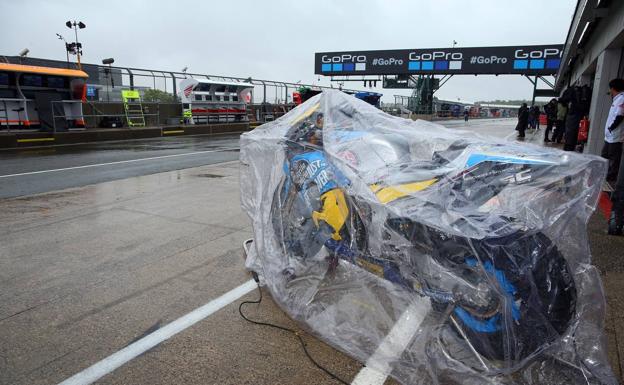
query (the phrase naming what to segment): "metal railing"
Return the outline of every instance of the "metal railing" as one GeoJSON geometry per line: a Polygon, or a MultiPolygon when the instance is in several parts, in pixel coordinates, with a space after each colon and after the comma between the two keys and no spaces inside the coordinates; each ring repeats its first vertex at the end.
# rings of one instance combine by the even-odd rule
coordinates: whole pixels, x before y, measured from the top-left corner
{"type": "MultiPolygon", "coordinates": [[[[84,120],[86,128],[98,127],[102,118],[121,118],[125,121],[125,114],[121,102],[111,100],[111,94],[119,89],[149,88],[164,91],[170,95],[172,101],[166,103],[143,101],[144,106],[159,105],[155,113],[144,113],[145,117],[152,116],[156,121],[154,125],[162,125],[167,123],[167,119],[182,119],[181,107],[178,96],[178,81],[190,77],[217,81],[238,82],[247,82],[257,86],[252,90],[250,105],[262,104],[266,107],[252,116],[258,121],[262,122],[280,117],[294,107],[292,93],[300,87],[308,87],[313,90],[322,90],[335,89],[335,87],[291,82],[218,75],[115,66],[98,66],[100,77],[94,85],[103,91],[99,96],[111,102],[89,100],[83,106],[85,110],[82,116],[75,114],[61,114],[62,109],[52,104],[52,124],[55,132],[60,128],[62,119],[69,120],[84,120]],[[175,114],[162,114],[159,107],[165,104],[175,104],[180,106],[180,112],[175,114]],[[93,106],[103,106],[107,104],[120,106],[115,111],[101,110],[93,106]],[[270,110],[265,106],[276,107],[270,110]],[[120,76],[122,81],[119,85],[120,76]]],[[[217,121],[229,120],[230,118],[217,113],[217,121]]],[[[360,90],[340,88],[344,91],[355,93],[360,90]]],[[[4,116],[0,110],[0,119],[4,116]]],[[[52,101],[53,104],[62,102],[52,101]]],[[[8,123],[6,129],[10,130],[8,123]]]]}
{"type": "MultiPolygon", "coordinates": [[[[11,132],[10,131],[9,112],[6,101],[2,100],[2,108],[0,108],[0,117],[4,117],[3,121],[5,122],[7,128],[7,132],[11,132]]],[[[3,124],[0,124],[0,128],[2,128],[3,124]]]]}
{"type": "MultiPolygon", "coordinates": [[[[100,66],[100,72],[104,74],[103,79],[112,76],[109,71],[119,71],[122,75],[122,84],[118,85],[116,83],[115,88],[120,87],[128,87],[133,90],[136,87],[148,87],[154,89],[158,89],[167,93],[171,90],[171,94],[176,100],[178,91],[177,86],[178,81],[190,77],[209,80],[233,82],[247,82],[261,87],[260,90],[254,89],[252,92],[252,98],[251,103],[289,104],[293,101],[291,91],[295,91],[300,87],[308,87],[315,90],[335,89],[330,86],[313,85],[281,81],[258,79],[251,77],[245,78],[229,76],[204,74],[199,73],[181,72],[118,66],[105,67],[100,66]],[[157,85],[157,79],[160,80],[161,86],[157,85]]],[[[342,88],[342,90],[350,92],[359,92],[360,90],[342,88]]]]}
{"type": "MultiPolygon", "coordinates": [[[[98,106],[92,102],[85,104],[90,106],[92,113],[85,113],[83,110],[81,114],[57,114],[61,109],[55,107],[62,106],[63,101],[52,101],[52,116],[53,132],[58,132],[58,122],[63,120],[66,129],[71,130],[82,130],[92,128],[101,127],[104,119],[117,118],[122,122],[121,127],[131,128],[128,123],[124,108],[123,103],[107,102],[97,102],[98,106]],[[70,121],[82,120],[84,123],[84,127],[71,127],[70,121]],[[102,111],[102,106],[108,106],[107,111],[102,111]]],[[[159,103],[145,103],[143,106],[143,115],[145,118],[145,126],[156,126],[160,125],[160,112],[159,103]],[[149,107],[153,108],[156,107],[156,112],[150,113],[149,107]]]]}
{"type": "Polygon", "coordinates": [[[255,104],[249,104],[247,108],[248,110],[248,114],[250,117],[250,121],[255,122],[259,122],[261,123],[275,120],[286,114],[296,106],[294,103],[284,104],[266,104],[259,103],[255,104]]]}
{"type": "MultiPolygon", "coordinates": [[[[105,125],[113,122],[107,119],[115,119],[122,124],[114,128],[126,128],[131,129],[137,127],[131,127],[128,123],[124,108],[123,103],[119,102],[88,102],[83,105],[84,108],[82,114],[56,114],[61,109],[55,109],[54,105],[52,106],[53,116],[53,132],[59,131],[59,122],[70,122],[76,120],[82,120],[84,123],[84,127],[68,127],[67,130],[83,130],[93,128],[113,128],[105,125]],[[84,109],[88,109],[85,113],[84,109]]],[[[181,104],[177,103],[142,103],[143,113],[145,120],[145,127],[166,126],[177,126],[190,124],[190,122],[185,120],[182,114],[181,104]]],[[[237,123],[248,122],[248,114],[237,114],[229,112],[219,112],[208,115],[194,116],[195,124],[210,124],[237,123]]],[[[52,103],[63,103],[54,100],[52,103]]]]}

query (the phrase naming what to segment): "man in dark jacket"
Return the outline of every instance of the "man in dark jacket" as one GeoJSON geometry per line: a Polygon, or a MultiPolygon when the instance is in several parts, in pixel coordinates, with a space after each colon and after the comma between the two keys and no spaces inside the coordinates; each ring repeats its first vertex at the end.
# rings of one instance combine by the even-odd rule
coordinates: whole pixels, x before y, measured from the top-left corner
{"type": "Polygon", "coordinates": [[[529,116],[529,110],[526,103],[523,103],[521,107],[519,108],[518,113],[518,122],[516,128],[516,129],[519,133],[517,138],[524,138],[525,136],[525,131],[527,128],[529,116]]]}
{"type": "Polygon", "coordinates": [[[529,110],[529,124],[532,129],[537,130],[539,129],[539,122],[540,110],[539,106],[535,105],[533,105],[529,110]]]}
{"type": "Polygon", "coordinates": [[[547,124],[544,138],[544,142],[551,142],[549,135],[557,118],[557,100],[553,98],[544,107],[544,111],[546,115],[547,119],[547,124]]]}
{"type": "Polygon", "coordinates": [[[581,87],[571,87],[565,90],[560,99],[564,103],[568,106],[568,110],[565,123],[564,147],[563,151],[574,151],[576,147],[578,134],[579,124],[582,117],[588,114],[591,100],[591,89],[586,85],[581,87]]]}

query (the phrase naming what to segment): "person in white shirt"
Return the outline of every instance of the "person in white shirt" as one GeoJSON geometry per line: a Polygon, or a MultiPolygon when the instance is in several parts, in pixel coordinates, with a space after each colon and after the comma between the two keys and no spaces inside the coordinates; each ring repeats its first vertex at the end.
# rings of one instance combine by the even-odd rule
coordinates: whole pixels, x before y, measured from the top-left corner
{"type": "MultiPolygon", "coordinates": [[[[624,163],[621,155],[624,138],[624,79],[614,79],[609,82],[610,92],[613,99],[605,127],[605,146],[612,146],[616,143],[619,143],[618,165],[617,179],[614,191],[611,198],[613,204],[608,229],[609,235],[622,235],[624,224],[624,163]]],[[[612,164],[610,157],[610,173],[612,164]]],[[[603,149],[603,156],[605,155],[603,149]]]]}
{"type": "Polygon", "coordinates": [[[610,92],[613,100],[605,126],[605,143],[602,152],[602,156],[610,161],[607,176],[607,181],[615,181],[618,175],[618,171],[622,154],[622,150],[624,139],[624,125],[621,124],[624,119],[624,79],[614,79],[609,82],[610,92]]]}

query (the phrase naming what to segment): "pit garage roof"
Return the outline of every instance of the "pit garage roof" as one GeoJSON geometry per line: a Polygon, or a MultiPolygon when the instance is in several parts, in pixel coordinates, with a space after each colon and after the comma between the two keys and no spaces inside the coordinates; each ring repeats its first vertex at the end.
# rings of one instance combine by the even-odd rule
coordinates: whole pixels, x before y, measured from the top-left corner
{"type": "Polygon", "coordinates": [[[0,71],[9,72],[31,73],[49,75],[63,76],[67,77],[88,78],[88,74],[83,71],[79,70],[47,67],[24,65],[16,64],[0,63],[0,71]]]}
{"type": "Polygon", "coordinates": [[[565,87],[576,67],[582,66],[589,67],[600,53],[616,43],[616,38],[621,39],[624,35],[624,23],[621,19],[622,10],[621,0],[578,0],[565,42],[561,63],[556,76],[555,89],[560,90],[565,87]]]}

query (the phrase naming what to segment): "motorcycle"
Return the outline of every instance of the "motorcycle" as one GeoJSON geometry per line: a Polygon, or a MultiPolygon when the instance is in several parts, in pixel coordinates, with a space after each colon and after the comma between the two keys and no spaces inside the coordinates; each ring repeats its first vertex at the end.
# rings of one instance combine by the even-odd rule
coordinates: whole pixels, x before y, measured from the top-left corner
{"type": "MultiPolygon", "coordinates": [[[[460,362],[466,369],[491,377],[513,375],[566,342],[579,322],[579,288],[575,280],[575,268],[552,237],[544,216],[562,216],[562,206],[574,207],[600,175],[594,169],[573,167],[569,158],[553,152],[547,153],[511,143],[493,143],[452,135],[432,133],[421,140],[400,130],[380,129],[376,123],[377,114],[360,103],[340,101],[331,111],[331,120],[326,122],[326,109],[320,96],[307,103],[306,111],[287,123],[278,144],[284,154],[280,177],[271,197],[270,222],[282,258],[281,277],[286,283],[304,280],[311,266],[322,266],[329,281],[342,263],[360,269],[414,296],[428,300],[435,319],[441,320],[438,345],[442,347],[443,357],[460,362]]],[[[558,359],[563,367],[591,376],[594,370],[581,359],[558,359]]]]}

